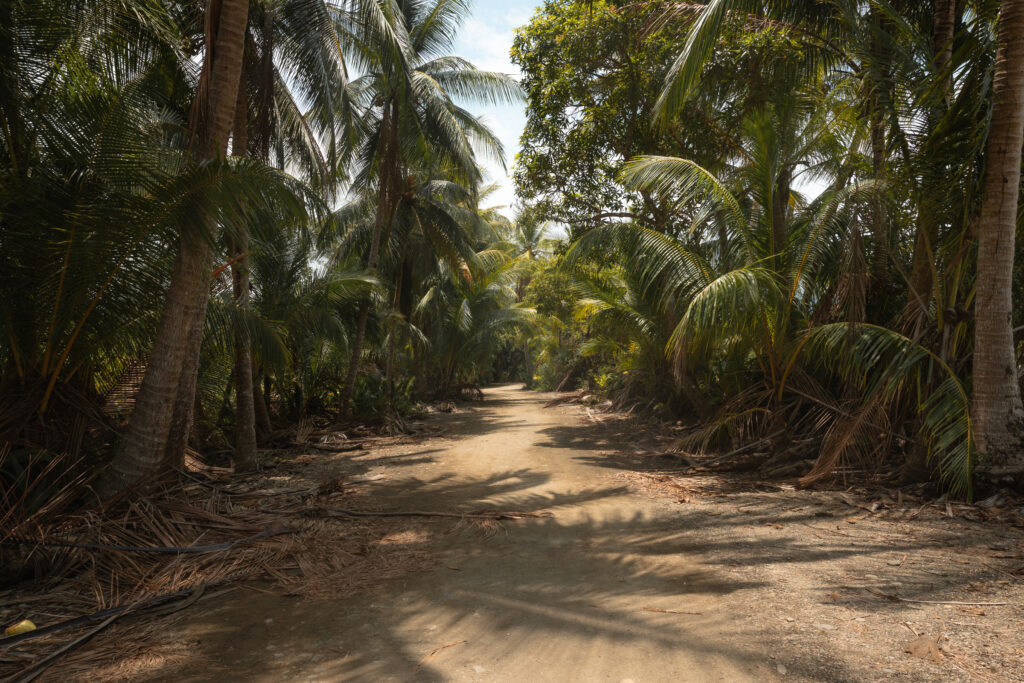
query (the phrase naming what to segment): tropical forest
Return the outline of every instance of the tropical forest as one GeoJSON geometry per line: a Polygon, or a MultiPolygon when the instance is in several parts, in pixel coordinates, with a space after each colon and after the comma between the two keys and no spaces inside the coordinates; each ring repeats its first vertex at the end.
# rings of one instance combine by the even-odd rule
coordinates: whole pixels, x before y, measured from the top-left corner
{"type": "Polygon", "coordinates": [[[0,0],[0,680],[48,681],[1024,681],[1024,183],[1024,0],[0,0]]]}

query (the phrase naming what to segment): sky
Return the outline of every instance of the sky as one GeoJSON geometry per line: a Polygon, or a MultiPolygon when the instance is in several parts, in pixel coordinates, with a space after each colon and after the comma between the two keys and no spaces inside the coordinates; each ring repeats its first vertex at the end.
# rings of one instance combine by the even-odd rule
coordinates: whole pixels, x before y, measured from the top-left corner
{"type": "MultiPolygon", "coordinates": [[[[471,61],[477,68],[509,74],[518,79],[518,69],[511,61],[509,55],[515,29],[526,24],[539,4],[538,0],[474,0],[472,14],[464,23],[455,45],[454,53],[471,61]]],[[[514,199],[514,187],[510,175],[525,122],[525,104],[495,107],[467,104],[466,108],[475,114],[483,116],[485,122],[496,134],[502,142],[505,150],[507,171],[491,161],[485,163],[489,181],[500,183],[501,187],[483,203],[488,206],[510,206],[514,199]]]]}

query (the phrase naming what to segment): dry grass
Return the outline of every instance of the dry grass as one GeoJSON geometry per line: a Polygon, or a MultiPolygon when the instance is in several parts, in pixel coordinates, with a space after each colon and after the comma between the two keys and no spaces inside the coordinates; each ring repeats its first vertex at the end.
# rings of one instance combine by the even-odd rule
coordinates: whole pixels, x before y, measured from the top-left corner
{"type": "MultiPolygon", "coordinates": [[[[436,521],[397,518],[317,519],[307,515],[323,505],[366,506],[365,492],[346,483],[346,477],[323,465],[323,457],[297,458],[271,473],[232,478],[230,486],[223,486],[224,472],[205,466],[190,453],[190,469],[180,481],[146,498],[45,518],[19,530],[17,537],[46,543],[5,546],[4,568],[35,569],[37,580],[0,592],[0,628],[29,618],[40,628],[117,606],[133,605],[158,596],[181,592],[180,605],[204,591],[202,600],[238,580],[270,579],[271,590],[310,597],[338,597],[362,590],[384,579],[427,568],[431,563],[425,528],[436,521]],[[194,548],[200,546],[225,546],[212,552],[189,553],[140,552],[143,547],[194,548]],[[253,540],[260,532],[272,535],[253,540]]],[[[153,646],[168,619],[155,617],[175,605],[173,600],[167,606],[148,608],[113,624],[87,645],[70,653],[47,672],[48,676],[129,678],[140,662],[188,655],[153,646]]],[[[97,626],[98,621],[0,648],[0,679],[14,677],[97,626]]]]}

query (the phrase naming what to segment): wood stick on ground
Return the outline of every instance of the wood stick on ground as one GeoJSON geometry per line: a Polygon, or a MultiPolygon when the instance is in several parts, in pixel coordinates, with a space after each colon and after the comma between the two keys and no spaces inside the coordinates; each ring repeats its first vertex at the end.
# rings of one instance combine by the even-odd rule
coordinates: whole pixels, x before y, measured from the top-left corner
{"type": "Polygon", "coordinates": [[[763,444],[769,443],[773,439],[783,434],[786,430],[781,430],[772,434],[752,442],[743,445],[727,453],[704,460],[695,461],[695,463],[684,468],[671,470],[661,470],[660,473],[670,473],[685,472],[698,467],[705,467],[713,465],[745,452],[763,444]]]}
{"type": "Polygon", "coordinates": [[[481,519],[496,520],[534,518],[550,516],[550,513],[510,512],[495,511],[494,513],[465,513],[418,511],[374,511],[352,510],[336,508],[329,509],[330,516],[343,517],[436,517],[468,519],[481,519]]]}
{"type": "Polygon", "coordinates": [[[465,639],[460,641],[455,641],[439,646],[422,658],[413,671],[418,671],[426,661],[434,656],[439,652],[445,649],[468,642],[465,639]]]}
{"type": "Polygon", "coordinates": [[[299,445],[303,447],[310,448],[326,452],[335,453],[351,452],[357,450],[362,450],[365,445],[361,443],[332,446],[305,442],[299,445]]]}
{"type": "Polygon", "coordinates": [[[118,619],[130,613],[133,610],[129,609],[111,615],[98,625],[78,638],[52,653],[13,679],[12,683],[27,683],[35,679],[60,658],[69,652],[75,649],[109,626],[118,619]]]}
{"type": "MultiPolygon", "coordinates": [[[[117,606],[93,613],[72,618],[17,635],[0,638],[0,650],[24,641],[48,635],[63,630],[81,626],[114,616],[118,616],[147,607],[154,607],[176,599],[193,595],[197,589],[189,588],[145,599],[133,604],[117,606]]],[[[205,585],[204,591],[212,587],[221,585],[245,578],[261,570],[255,569],[236,573],[205,585]]]]}
{"type": "Polygon", "coordinates": [[[294,529],[278,525],[274,525],[256,534],[243,538],[211,545],[199,546],[131,546],[81,543],[58,541],[46,541],[30,539],[12,538],[1,541],[0,545],[22,545],[71,548],[96,552],[106,552],[111,551],[153,553],[160,554],[189,554],[215,552],[228,549],[278,535],[294,533],[294,529]]]}
{"type": "Polygon", "coordinates": [[[978,602],[956,601],[936,601],[909,599],[893,594],[889,594],[869,588],[865,588],[871,593],[879,597],[899,602],[918,604],[947,605],[968,606],[1004,606],[1010,604],[1006,602],[978,602]]]}
{"type": "Polygon", "coordinates": [[[659,608],[646,606],[641,608],[642,611],[672,614],[697,615],[701,615],[704,613],[702,612],[682,611],[678,610],[670,610],[659,608]]]}

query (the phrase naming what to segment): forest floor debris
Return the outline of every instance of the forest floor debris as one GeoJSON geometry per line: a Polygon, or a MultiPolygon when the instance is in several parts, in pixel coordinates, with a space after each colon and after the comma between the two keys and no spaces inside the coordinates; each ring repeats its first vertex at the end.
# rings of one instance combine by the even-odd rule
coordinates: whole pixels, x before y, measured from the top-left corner
{"type": "Polygon", "coordinates": [[[387,472],[369,470],[387,467],[390,449],[407,438],[364,432],[356,439],[306,423],[291,438],[278,435],[288,445],[264,453],[265,467],[261,472],[234,476],[229,469],[206,464],[197,453],[189,452],[180,487],[172,484],[147,498],[60,517],[46,528],[33,528],[32,538],[7,538],[1,549],[5,563],[37,567],[45,579],[22,582],[0,592],[0,627],[34,618],[41,628],[16,637],[0,638],[0,679],[30,680],[45,671],[52,677],[130,677],[149,666],[189,655],[188,648],[152,648],[160,630],[176,620],[167,615],[224,592],[209,589],[245,580],[239,587],[265,594],[341,598],[405,574],[433,567],[434,557],[428,547],[434,521],[448,529],[469,527],[486,536],[502,528],[501,523],[540,514],[498,510],[436,511],[401,511],[374,497],[372,486],[388,478],[387,472]]]}
{"type": "Polygon", "coordinates": [[[772,477],[754,471],[716,471],[713,466],[722,457],[683,455],[697,465],[680,469],[660,452],[667,427],[620,414],[607,416],[603,426],[609,446],[629,434],[629,448],[609,448],[604,453],[615,480],[624,480],[635,490],[679,504],[682,526],[691,527],[696,538],[706,537],[706,562],[721,567],[740,580],[763,584],[748,595],[756,610],[749,615],[777,638],[778,645],[808,662],[816,660],[825,672],[829,661],[860,662],[865,680],[1024,681],[1024,646],[1019,626],[1024,618],[1024,500],[1004,489],[973,505],[955,501],[919,486],[894,487],[882,473],[848,470],[807,490],[799,487],[797,477],[772,477]],[[902,626],[917,637],[902,658],[891,646],[893,630],[902,626]],[[634,438],[639,432],[648,435],[643,443],[634,438]]]}

